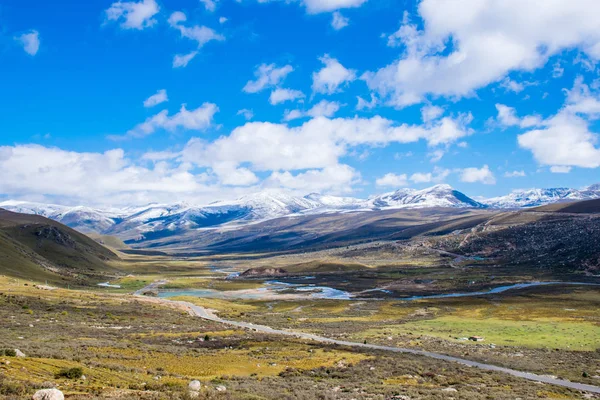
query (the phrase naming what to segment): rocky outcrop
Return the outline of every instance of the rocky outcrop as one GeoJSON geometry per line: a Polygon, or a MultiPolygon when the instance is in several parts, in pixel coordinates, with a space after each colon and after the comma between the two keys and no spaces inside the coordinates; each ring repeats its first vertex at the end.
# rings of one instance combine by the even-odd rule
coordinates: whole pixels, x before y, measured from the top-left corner
{"type": "Polygon", "coordinates": [[[202,386],[201,382],[197,380],[192,380],[189,384],[188,386],[189,394],[191,398],[195,398],[199,397],[199,396],[202,386]]]}
{"type": "Polygon", "coordinates": [[[244,272],[239,276],[243,277],[262,277],[279,276],[286,275],[287,271],[281,268],[268,268],[262,267],[264,268],[253,268],[248,270],[244,272]]]}
{"type": "Polygon", "coordinates": [[[32,399],[35,400],[64,400],[64,396],[62,392],[60,390],[56,389],[44,389],[38,391],[33,395],[32,399]]]}

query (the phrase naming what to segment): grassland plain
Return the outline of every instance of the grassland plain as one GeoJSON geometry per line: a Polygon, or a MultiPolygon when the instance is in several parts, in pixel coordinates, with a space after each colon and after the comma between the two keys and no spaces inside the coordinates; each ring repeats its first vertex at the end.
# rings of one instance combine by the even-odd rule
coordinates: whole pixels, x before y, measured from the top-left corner
{"type": "MultiPolygon", "coordinates": [[[[7,399],[27,399],[38,388],[56,385],[66,393],[68,399],[186,399],[185,387],[191,379],[200,379],[205,385],[200,398],[250,399],[388,399],[397,396],[408,396],[412,399],[442,399],[458,396],[462,399],[492,399],[583,398],[581,393],[545,385],[538,385],[501,374],[481,371],[459,365],[408,355],[391,355],[321,345],[231,329],[225,326],[193,318],[179,309],[168,308],[122,295],[60,289],[52,291],[41,290],[7,278],[0,278],[0,320],[4,322],[0,334],[0,348],[18,348],[26,354],[24,358],[0,357],[0,397],[7,399]],[[82,367],[86,379],[69,379],[56,375],[62,368],[82,367]],[[227,387],[227,392],[216,392],[218,384],[227,387]]],[[[250,305],[235,302],[229,313],[252,313],[262,308],[261,304],[250,305]]],[[[338,304],[337,309],[317,303],[315,307],[336,315],[345,308],[338,304]]],[[[216,300],[207,300],[213,308],[221,308],[232,303],[216,300]]]]}
{"type": "Polygon", "coordinates": [[[598,385],[600,380],[600,290],[596,287],[571,287],[549,286],[474,298],[451,298],[414,301],[347,301],[325,300],[277,301],[240,301],[232,302],[203,299],[192,300],[201,305],[218,310],[224,318],[252,321],[258,324],[303,331],[341,339],[424,349],[538,373],[554,375],[581,382],[598,385]],[[484,337],[484,342],[471,342],[464,339],[474,335],[484,337]]]}

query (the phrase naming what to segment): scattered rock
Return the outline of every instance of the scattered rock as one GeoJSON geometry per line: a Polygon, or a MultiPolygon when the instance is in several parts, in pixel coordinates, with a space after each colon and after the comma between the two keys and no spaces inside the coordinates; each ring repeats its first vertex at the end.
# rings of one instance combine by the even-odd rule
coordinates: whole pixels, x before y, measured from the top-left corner
{"type": "Polygon", "coordinates": [[[62,392],[60,390],[56,389],[44,389],[38,391],[33,395],[32,399],[35,400],[64,400],[64,396],[62,392]]]}
{"type": "Polygon", "coordinates": [[[259,268],[254,268],[247,270],[240,275],[242,277],[248,277],[267,276],[265,277],[272,276],[277,276],[286,275],[287,271],[281,268],[277,268],[257,267],[259,268]]]}
{"type": "Polygon", "coordinates": [[[225,386],[221,385],[215,387],[215,390],[219,392],[226,392],[227,390],[227,388],[225,386]]]}
{"type": "Polygon", "coordinates": [[[26,356],[23,352],[18,349],[15,349],[15,353],[16,357],[26,357],[26,356]]]}
{"type": "Polygon", "coordinates": [[[188,387],[190,391],[194,391],[196,392],[200,391],[202,386],[200,381],[198,380],[194,380],[189,383],[188,387]]]}
{"type": "Polygon", "coordinates": [[[458,392],[457,389],[450,387],[442,389],[443,392],[458,392]]]}

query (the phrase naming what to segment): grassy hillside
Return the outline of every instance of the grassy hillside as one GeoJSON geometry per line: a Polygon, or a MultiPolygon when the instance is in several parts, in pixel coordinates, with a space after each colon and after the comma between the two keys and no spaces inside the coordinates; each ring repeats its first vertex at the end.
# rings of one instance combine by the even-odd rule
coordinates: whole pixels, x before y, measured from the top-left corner
{"type": "Polygon", "coordinates": [[[600,213],[600,199],[593,199],[595,200],[590,200],[566,203],[559,203],[535,208],[529,211],[538,212],[550,212],[586,214],[595,214],[600,213]]]}
{"type": "Polygon", "coordinates": [[[82,284],[103,279],[105,275],[115,273],[115,269],[109,266],[107,262],[119,259],[117,255],[83,234],[54,221],[38,216],[15,213],[0,209],[0,274],[38,281],[48,281],[54,283],[69,282],[82,284]]]}
{"type": "Polygon", "coordinates": [[[130,247],[122,241],[122,240],[115,236],[107,235],[103,235],[94,233],[90,233],[86,235],[91,238],[100,244],[110,249],[121,250],[130,249],[130,247]]]}

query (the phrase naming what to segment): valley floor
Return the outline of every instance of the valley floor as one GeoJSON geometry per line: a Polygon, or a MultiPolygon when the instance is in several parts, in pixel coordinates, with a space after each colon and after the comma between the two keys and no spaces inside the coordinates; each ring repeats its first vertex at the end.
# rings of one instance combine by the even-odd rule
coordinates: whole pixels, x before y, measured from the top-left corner
{"type": "MultiPolygon", "coordinates": [[[[204,288],[228,291],[262,287],[266,278],[228,280],[230,260],[176,260],[136,257],[127,260],[126,270],[131,274],[115,282],[123,287],[88,290],[41,290],[31,283],[0,277],[0,349],[20,349],[27,357],[0,357],[0,397],[10,399],[27,399],[38,388],[57,385],[71,399],[187,399],[186,383],[197,378],[205,385],[200,398],[259,399],[485,399],[591,398],[592,394],[553,385],[536,383],[498,372],[486,371],[447,361],[371,349],[336,345],[246,330],[190,316],[185,310],[149,299],[140,299],[130,294],[158,279],[168,279],[171,288],[204,288]],[[68,379],[57,375],[64,368],[81,367],[86,379],[68,379]]],[[[392,300],[228,300],[194,297],[181,299],[215,310],[218,317],[310,333],[346,341],[425,350],[597,386],[600,382],[600,288],[580,286],[547,286],[489,296],[411,301],[392,300]],[[462,341],[462,337],[483,336],[484,342],[462,341]]],[[[434,269],[408,272],[403,290],[423,291],[426,285],[419,282],[430,274],[445,278],[435,282],[446,290],[456,290],[466,282],[472,271],[434,269]]],[[[364,290],[366,278],[373,279],[371,267],[357,274],[351,267],[349,271],[315,273],[324,281],[353,290],[364,290]]],[[[397,279],[396,272],[384,268],[374,283],[397,279]]],[[[303,275],[316,266],[290,263],[303,275]]]]}

